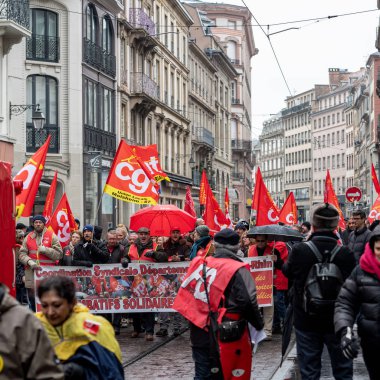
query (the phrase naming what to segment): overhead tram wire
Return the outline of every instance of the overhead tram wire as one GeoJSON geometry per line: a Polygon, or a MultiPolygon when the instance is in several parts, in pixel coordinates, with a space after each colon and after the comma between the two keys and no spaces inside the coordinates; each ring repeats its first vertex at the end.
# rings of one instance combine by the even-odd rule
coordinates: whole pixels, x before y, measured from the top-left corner
{"type": "Polygon", "coordinates": [[[285,76],[278,58],[271,41],[270,39],[270,35],[265,32],[265,31],[254,15],[251,11],[246,4],[244,0],[241,0],[245,7],[247,8],[251,15],[262,31],[267,38],[275,58],[280,71],[283,79],[289,92],[290,96],[293,96],[285,76]]]}

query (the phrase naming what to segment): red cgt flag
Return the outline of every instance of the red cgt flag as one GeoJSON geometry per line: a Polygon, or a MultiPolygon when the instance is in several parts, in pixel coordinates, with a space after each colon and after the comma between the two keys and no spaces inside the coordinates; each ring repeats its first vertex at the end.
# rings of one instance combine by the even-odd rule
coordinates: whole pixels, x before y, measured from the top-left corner
{"type": "Polygon", "coordinates": [[[224,200],[225,206],[225,215],[227,226],[227,227],[232,228],[233,228],[232,222],[229,213],[229,198],[228,189],[226,186],[225,193],[225,202],[224,200]]]}
{"type": "Polygon", "coordinates": [[[290,192],[279,214],[279,222],[281,222],[288,225],[292,225],[296,224],[298,219],[296,202],[295,199],[293,192],[290,192]]]}
{"type": "Polygon", "coordinates": [[[371,224],[372,223],[376,220],[380,220],[380,193],[372,206],[371,210],[368,216],[368,220],[371,224]]]}
{"type": "Polygon", "coordinates": [[[200,186],[199,201],[200,205],[204,205],[206,204],[207,192],[207,187],[210,187],[208,181],[206,173],[205,169],[204,171],[203,169],[202,174],[200,186]]]}
{"type": "Polygon", "coordinates": [[[52,229],[57,236],[59,240],[62,247],[64,247],[69,244],[70,240],[70,233],[76,229],[76,223],[73,215],[67,198],[66,193],[64,193],[48,224],[48,228],[52,229]]]}
{"type": "Polygon", "coordinates": [[[53,212],[53,208],[56,191],[57,183],[57,171],[56,171],[53,179],[50,186],[45,202],[44,210],[43,210],[42,214],[48,222],[49,221],[51,217],[53,212]]]}
{"type": "Polygon", "coordinates": [[[194,217],[196,217],[196,215],[194,203],[191,193],[190,186],[187,186],[186,189],[186,194],[184,210],[194,217]]]}
{"type": "Polygon", "coordinates": [[[28,218],[31,214],[36,194],[40,183],[50,142],[51,136],[49,135],[46,141],[15,176],[13,180],[19,180],[23,181],[23,188],[21,193],[16,196],[16,218],[23,216],[28,218]]]}
{"type": "Polygon", "coordinates": [[[256,225],[258,226],[272,224],[276,224],[279,220],[279,211],[266,187],[262,177],[260,169],[258,168],[256,175],[255,187],[254,192],[252,205],[252,209],[256,210],[256,225]]]}
{"type": "Polygon", "coordinates": [[[208,185],[206,188],[206,199],[205,210],[203,216],[205,223],[210,229],[215,231],[219,231],[227,226],[227,222],[226,218],[213,194],[210,186],[208,185]]]}
{"type": "Polygon", "coordinates": [[[338,200],[334,190],[330,174],[328,169],[327,171],[325,183],[324,197],[324,201],[325,203],[329,203],[336,207],[340,215],[338,227],[342,228],[340,229],[344,231],[346,227],[343,214],[340,208],[338,200]]]}
{"type": "Polygon", "coordinates": [[[380,186],[378,178],[373,164],[372,162],[371,168],[372,178],[375,189],[378,195],[379,193],[380,195],[380,186]]]}
{"type": "Polygon", "coordinates": [[[104,188],[104,192],[118,199],[128,202],[140,204],[157,204],[159,196],[155,184],[147,175],[145,171],[141,166],[137,159],[135,154],[130,146],[123,140],[121,140],[111,168],[104,188]]]}

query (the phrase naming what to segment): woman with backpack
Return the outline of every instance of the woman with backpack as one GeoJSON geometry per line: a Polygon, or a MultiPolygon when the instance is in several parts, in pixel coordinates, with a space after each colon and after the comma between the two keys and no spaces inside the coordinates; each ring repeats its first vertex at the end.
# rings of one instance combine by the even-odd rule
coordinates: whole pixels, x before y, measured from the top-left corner
{"type": "Polygon", "coordinates": [[[342,349],[346,357],[353,358],[357,356],[359,347],[357,340],[352,331],[355,321],[357,321],[358,327],[358,333],[361,339],[361,344],[364,360],[371,380],[379,378],[380,370],[380,363],[379,359],[380,355],[380,235],[374,235],[370,239],[360,260],[358,265],[345,282],[336,301],[334,320],[336,334],[341,337],[342,349]]]}

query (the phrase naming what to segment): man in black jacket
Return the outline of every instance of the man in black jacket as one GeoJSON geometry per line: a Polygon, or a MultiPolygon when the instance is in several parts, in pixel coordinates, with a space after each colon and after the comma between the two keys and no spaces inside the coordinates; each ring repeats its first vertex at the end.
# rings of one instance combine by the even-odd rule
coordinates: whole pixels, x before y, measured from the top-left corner
{"type": "MultiPolygon", "coordinates": [[[[209,294],[211,298],[214,293],[214,284],[218,282],[218,286],[223,292],[224,300],[220,306],[226,309],[222,321],[238,320],[245,323],[249,322],[257,330],[263,330],[264,323],[258,307],[255,284],[249,270],[243,265],[234,272],[227,283],[223,280],[232,267],[238,267],[242,260],[237,256],[240,238],[238,234],[230,229],[226,228],[214,235],[214,239],[216,250],[213,256],[208,258],[196,257],[192,264],[198,267],[198,261],[206,260],[207,271],[214,280],[209,280],[209,294]],[[224,259],[219,261],[214,259],[224,259]]],[[[186,281],[190,280],[189,284],[190,288],[200,289],[199,285],[203,280],[199,276],[197,268],[191,273],[191,266],[175,301],[174,307],[190,321],[194,321],[190,323],[190,339],[192,347],[193,359],[195,363],[195,379],[211,379],[211,369],[210,354],[213,350],[212,338],[208,331],[195,325],[196,320],[207,318],[204,314],[204,308],[199,300],[205,301],[200,294],[196,295],[192,290],[188,291],[186,281]],[[197,304],[199,308],[189,310],[188,303],[197,304]],[[198,277],[196,281],[190,281],[193,276],[198,277]],[[189,297],[193,297],[192,301],[189,297]]],[[[244,341],[238,341],[239,348],[234,352],[238,355],[243,355],[244,341]]],[[[240,379],[250,379],[250,368],[245,372],[240,379]]],[[[222,359],[222,365],[224,378],[233,378],[230,373],[226,374],[222,359]]],[[[236,359],[232,353],[227,359],[230,363],[236,359]]],[[[251,346],[249,352],[245,356],[246,360],[251,360],[251,346]]],[[[216,302],[211,299],[211,303],[216,302]]],[[[237,343],[233,341],[229,344],[237,343]]]]}
{"type": "Polygon", "coordinates": [[[369,240],[371,236],[371,231],[367,228],[365,223],[366,221],[366,213],[362,210],[353,211],[352,218],[355,224],[355,230],[350,234],[348,244],[348,248],[354,253],[357,265],[359,262],[360,256],[363,254],[366,244],[369,240]]]}
{"type": "MultiPolygon", "coordinates": [[[[321,357],[324,345],[327,346],[335,379],[344,380],[353,378],[352,360],[345,358],[340,347],[340,340],[334,335],[333,309],[330,313],[325,313],[318,315],[310,315],[304,308],[304,296],[305,284],[310,270],[318,261],[317,257],[305,241],[295,245],[282,269],[284,274],[293,281],[294,293],[293,305],[294,309],[294,323],[296,334],[298,360],[301,374],[303,380],[316,380],[320,378],[321,364],[321,357]]],[[[321,255],[329,255],[337,244],[338,238],[333,231],[337,228],[339,220],[339,211],[333,206],[327,203],[315,205],[312,211],[312,233],[309,240],[313,242],[321,255]]],[[[341,247],[332,262],[340,269],[343,279],[347,278],[355,266],[355,259],[353,253],[346,247],[341,247]]]]}
{"type": "Polygon", "coordinates": [[[97,240],[93,239],[94,227],[91,225],[85,225],[83,229],[83,240],[75,246],[72,264],[74,266],[83,266],[92,267],[93,264],[98,264],[107,263],[109,259],[109,254],[106,246],[104,242],[97,240]]]}

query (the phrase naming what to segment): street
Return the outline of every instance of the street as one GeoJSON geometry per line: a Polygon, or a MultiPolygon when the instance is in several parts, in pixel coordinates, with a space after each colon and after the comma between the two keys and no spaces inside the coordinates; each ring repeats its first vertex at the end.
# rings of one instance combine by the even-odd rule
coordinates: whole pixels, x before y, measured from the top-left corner
{"type": "MultiPolygon", "coordinates": [[[[161,379],[173,380],[182,379],[193,380],[194,372],[194,366],[191,354],[188,330],[174,339],[156,337],[154,342],[146,342],[142,333],[138,339],[129,338],[133,328],[129,327],[123,328],[118,340],[121,346],[126,380],[161,379]],[[160,345],[162,345],[151,352],[148,351],[160,345]]],[[[293,346],[280,369],[281,353],[281,335],[274,335],[272,341],[261,343],[253,359],[253,368],[251,380],[301,380],[296,361],[296,352],[294,341],[290,342],[293,346]]],[[[354,380],[364,380],[369,378],[361,355],[354,362],[354,380]]],[[[321,380],[333,379],[327,352],[325,350],[322,361],[323,365],[321,380]]]]}

